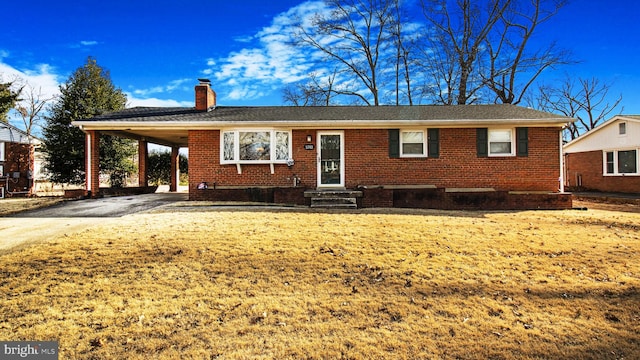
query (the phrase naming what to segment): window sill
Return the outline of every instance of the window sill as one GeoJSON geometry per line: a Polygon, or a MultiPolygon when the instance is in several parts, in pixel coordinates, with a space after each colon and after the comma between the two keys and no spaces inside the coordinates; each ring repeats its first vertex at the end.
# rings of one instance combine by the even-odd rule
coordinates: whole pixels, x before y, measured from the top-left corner
{"type": "Polygon", "coordinates": [[[288,165],[288,163],[286,162],[279,161],[277,162],[224,162],[220,164],[223,165],[235,165],[237,169],[237,174],[242,174],[242,165],[269,165],[271,174],[275,174],[275,165],[277,164],[284,165],[288,165]]]}
{"type": "Polygon", "coordinates": [[[619,173],[617,174],[603,174],[603,176],[608,177],[635,177],[640,176],[640,173],[619,173]]]}

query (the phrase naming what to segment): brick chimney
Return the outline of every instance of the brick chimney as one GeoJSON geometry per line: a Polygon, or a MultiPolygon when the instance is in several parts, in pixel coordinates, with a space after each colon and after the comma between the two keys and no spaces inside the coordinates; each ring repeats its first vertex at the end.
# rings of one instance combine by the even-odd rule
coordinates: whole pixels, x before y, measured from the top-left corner
{"type": "Polygon", "coordinates": [[[208,111],[216,106],[216,94],[211,88],[209,79],[199,79],[199,84],[195,86],[195,106],[196,110],[203,111],[208,111]]]}

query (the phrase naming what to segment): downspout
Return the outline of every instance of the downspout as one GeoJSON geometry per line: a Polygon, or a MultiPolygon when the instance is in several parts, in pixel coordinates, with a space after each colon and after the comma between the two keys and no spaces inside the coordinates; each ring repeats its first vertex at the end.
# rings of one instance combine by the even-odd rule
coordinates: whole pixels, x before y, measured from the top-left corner
{"type": "Polygon", "coordinates": [[[559,150],[560,158],[560,163],[559,161],[560,167],[559,186],[559,190],[560,194],[565,192],[564,183],[564,163],[563,142],[563,130],[562,128],[559,132],[559,144],[560,152],[559,150]]]}

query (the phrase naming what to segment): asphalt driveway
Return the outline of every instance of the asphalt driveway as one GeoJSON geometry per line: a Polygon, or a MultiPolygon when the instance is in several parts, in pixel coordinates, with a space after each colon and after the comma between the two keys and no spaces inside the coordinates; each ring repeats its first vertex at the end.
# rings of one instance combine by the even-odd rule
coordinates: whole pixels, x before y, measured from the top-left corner
{"type": "Polygon", "coordinates": [[[67,201],[54,206],[40,209],[23,212],[12,216],[14,218],[68,218],[119,217],[147,210],[178,201],[184,201],[188,200],[188,193],[155,193],[141,195],[110,197],[73,201],[67,201]]]}
{"type": "Polygon", "coordinates": [[[71,201],[67,201],[51,207],[28,211],[5,217],[0,217],[0,254],[11,252],[32,244],[43,242],[73,233],[79,232],[97,225],[116,220],[120,217],[152,209],[178,201],[185,201],[189,198],[187,193],[155,193],[151,194],[71,201]]]}

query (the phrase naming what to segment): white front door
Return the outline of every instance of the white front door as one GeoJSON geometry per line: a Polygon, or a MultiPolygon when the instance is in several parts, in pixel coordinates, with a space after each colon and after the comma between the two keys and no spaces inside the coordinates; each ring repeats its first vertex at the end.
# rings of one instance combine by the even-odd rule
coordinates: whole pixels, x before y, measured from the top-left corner
{"type": "Polygon", "coordinates": [[[344,136],[343,132],[337,132],[318,132],[317,136],[318,166],[317,172],[318,176],[317,183],[319,187],[344,187],[344,136]]]}

